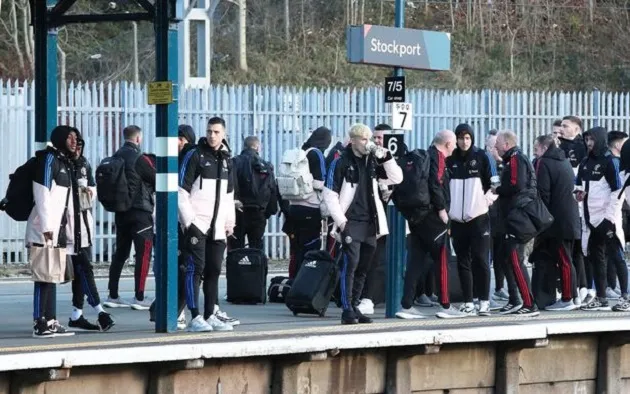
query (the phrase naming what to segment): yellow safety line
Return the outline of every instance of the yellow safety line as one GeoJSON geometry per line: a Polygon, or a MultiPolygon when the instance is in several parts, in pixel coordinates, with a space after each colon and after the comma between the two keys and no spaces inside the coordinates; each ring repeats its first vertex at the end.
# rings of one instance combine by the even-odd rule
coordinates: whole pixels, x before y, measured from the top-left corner
{"type": "Polygon", "coordinates": [[[128,345],[159,344],[197,341],[206,343],[222,339],[230,339],[248,341],[264,339],[271,337],[283,337],[292,336],[299,337],[316,334],[320,335],[333,334],[345,334],[361,332],[376,332],[404,328],[408,329],[419,328],[453,328],[453,326],[470,326],[475,329],[474,324],[482,324],[486,327],[493,326],[500,326],[506,323],[523,322],[539,323],[573,319],[581,320],[599,318],[615,319],[628,317],[630,313],[619,312],[615,313],[607,312],[580,312],[576,313],[568,313],[556,314],[547,318],[538,318],[504,315],[494,319],[490,317],[479,317],[459,319],[439,319],[423,320],[419,319],[357,325],[341,325],[317,326],[262,332],[245,331],[201,333],[194,334],[186,333],[175,333],[168,336],[162,336],[121,340],[82,342],[76,343],[5,347],[0,347],[0,353],[7,353],[44,351],[102,347],[122,347],[128,345]]]}

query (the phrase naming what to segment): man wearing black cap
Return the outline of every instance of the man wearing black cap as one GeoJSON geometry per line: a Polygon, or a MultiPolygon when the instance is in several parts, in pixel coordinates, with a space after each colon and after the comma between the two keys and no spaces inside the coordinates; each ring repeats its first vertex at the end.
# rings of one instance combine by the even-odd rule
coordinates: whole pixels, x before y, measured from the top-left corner
{"type": "MultiPolygon", "coordinates": [[[[609,153],[607,145],[608,137],[606,129],[602,127],[596,127],[587,131],[584,135],[588,151],[588,157],[580,164],[576,181],[577,197],[578,201],[583,201],[584,209],[584,221],[582,227],[582,249],[592,267],[596,290],[596,296],[588,295],[586,300],[582,305],[583,310],[610,310],[606,295],[606,258],[615,259],[615,264],[625,265],[620,250],[623,237],[621,221],[621,209],[622,201],[618,197],[622,185],[619,170],[619,160],[609,153]]],[[[622,290],[627,298],[627,276],[626,283],[622,285],[622,290]]]]}
{"type": "Polygon", "coordinates": [[[457,141],[457,147],[447,161],[447,166],[450,172],[450,191],[451,201],[449,213],[454,248],[457,256],[459,274],[464,298],[464,302],[460,308],[460,312],[467,316],[472,316],[477,314],[473,301],[473,287],[480,300],[479,314],[486,316],[490,314],[489,297],[490,273],[488,262],[491,238],[488,206],[491,199],[485,195],[490,191],[492,182],[498,182],[498,176],[494,162],[485,151],[474,146],[474,134],[470,125],[464,123],[457,126],[455,130],[457,141]]]}
{"type": "Polygon", "coordinates": [[[193,128],[189,125],[182,124],[178,126],[178,149],[180,153],[183,151],[186,145],[192,146],[195,145],[196,137],[193,128]]]}

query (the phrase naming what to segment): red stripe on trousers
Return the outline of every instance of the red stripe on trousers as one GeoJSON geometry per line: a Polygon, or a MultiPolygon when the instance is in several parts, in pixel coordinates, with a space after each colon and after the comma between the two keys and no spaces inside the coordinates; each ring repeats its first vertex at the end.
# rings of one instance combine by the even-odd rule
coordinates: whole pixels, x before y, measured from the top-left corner
{"type": "Polygon", "coordinates": [[[564,250],[563,246],[559,246],[559,253],[561,265],[562,279],[562,298],[566,300],[567,299],[571,299],[571,290],[573,285],[571,282],[571,276],[570,263],[567,255],[565,250],[564,250]]]}
{"type": "Polygon", "coordinates": [[[528,287],[520,267],[519,261],[516,250],[513,250],[511,254],[513,268],[515,273],[515,276],[518,283],[519,290],[523,299],[525,307],[532,307],[533,305],[532,299],[531,299],[528,287]]]}
{"type": "Polygon", "coordinates": [[[448,283],[448,271],[446,251],[446,247],[444,244],[441,248],[440,253],[441,275],[441,292],[442,298],[441,302],[444,306],[444,304],[450,304],[449,298],[448,283]]]}
{"type": "Polygon", "coordinates": [[[145,240],[144,247],[144,252],[142,261],[141,265],[140,282],[138,286],[140,292],[144,292],[146,280],[148,273],[149,263],[151,255],[152,244],[152,240],[145,240]]]}
{"type": "Polygon", "coordinates": [[[510,178],[511,185],[516,185],[517,183],[517,160],[516,156],[512,156],[511,160],[510,158],[511,180],[510,178]]]}
{"type": "Polygon", "coordinates": [[[443,178],[445,170],[445,157],[439,150],[438,152],[438,172],[437,174],[438,182],[441,186],[443,183],[443,178]]]}

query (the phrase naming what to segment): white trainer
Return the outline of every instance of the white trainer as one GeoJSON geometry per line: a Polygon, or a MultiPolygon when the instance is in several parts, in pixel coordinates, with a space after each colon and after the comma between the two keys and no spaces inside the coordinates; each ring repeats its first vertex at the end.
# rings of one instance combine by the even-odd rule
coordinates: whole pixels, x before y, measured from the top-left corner
{"type": "Polygon", "coordinates": [[[189,324],[187,331],[192,332],[208,332],[213,331],[213,327],[207,322],[203,319],[203,316],[199,315],[192,319],[189,324]]]}
{"type": "Polygon", "coordinates": [[[183,310],[182,312],[179,316],[177,322],[177,326],[178,330],[185,330],[187,326],[185,313],[183,310]]]}
{"type": "Polygon", "coordinates": [[[216,315],[217,314],[213,314],[207,319],[207,323],[211,326],[213,330],[218,331],[231,331],[233,330],[233,326],[220,320],[216,315]]]}
{"type": "Polygon", "coordinates": [[[364,315],[373,315],[374,313],[374,305],[372,301],[372,300],[366,298],[362,299],[361,299],[360,303],[357,305],[357,309],[364,315]]]}
{"type": "Polygon", "coordinates": [[[414,307],[407,308],[409,309],[402,308],[394,315],[397,317],[403,319],[422,319],[427,317],[418,310],[418,309],[414,307]]]}

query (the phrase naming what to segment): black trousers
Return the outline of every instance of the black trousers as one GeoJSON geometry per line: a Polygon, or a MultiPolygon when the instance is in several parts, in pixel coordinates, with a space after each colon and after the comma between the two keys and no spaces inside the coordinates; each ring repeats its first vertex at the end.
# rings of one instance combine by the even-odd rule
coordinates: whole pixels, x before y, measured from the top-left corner
{"type": "Polygon", "coordinates": [[[423,267],[428,267],[422,271],[422,274],[418,281],[416,289],[416,298],[417,298],[424,294],[429,297],[435,294],[435,276],[434,272],[435,268],[435,264],[429,253],[425,253],[424,256],[416,257],[411,249],[409,240],[407,237],[407,246],[406,267],[408,267],[412,264],[418,264],[423,267]]]}
{"type": "Polygon", "coordinates": [[[592,281],[592,271],[587,270],[587,266],[585,263],[585,258],[582,249],[581,244],[581,240],[577,240],[573,242],[572,255],[572,261],[574,265],[576,272],[577,287],[582,288],[587,288],[592,281]]]}
{"type": "Polygon", "coordinates": [[[493,235],[492,242],[492,263],[495,279],[495,291],[500,291],[504,286],[505,278],[505,274],[504,270],[505,264],[502,260],[501,244],[503,240],[504,236],[498,235],[493,235]]]}
{"type": "Polygon", "coordinates": [[[422,258],[426,253],[430,254],[432,259],[435,263],[435,274],[438,299],[439,303],[445,308],[450,307],[448,284],[448,260],[446,248],[447,228],[436,212],[430,212],[422,221],[415,225],[410,225],[411,234],[407,237],[407,244],[409,257],[404,280],[403,296],[401,301],[401,305],[405,310],[412,306],[416,293],[416,289],[419,279],[426,276],[430,268],[428,264],[421,264],[422,258]]]}
{"type": "Polygon", "coordinates": [[[154,236],[153,227],[154,223],[151,213],[140,211],[132,211],[128,212],[116,214],[115,220],[116,226],[116,251],[112,262],[110,266],[108,287],[110,298],[119,298],[119,286],[120,278],[124,264],[129,257],[132,243],[133,243],[135,251],[135,270],[134,274],[135,284],[135,298],[140,301],[144,299],[144,293],[152,252],[154,236]]]}
{"type": "MultiPolygon", "coordinates": [[[[620,247],[612,249],[607,246],[607,283],[610,288],[614,289],[616,286],[617,280],[619,280],[620,287],[622,294],[628,294],[628,270],[624,258],[623,249],[620,247]]],[[[616,243],[620,246],[619,242],[616,243]]]]}
{"type": "Polygon", "coordinates": [[[621,246],[617,238],[613,232],[610,237],[602,225],[596,228],[592,228],[588,243],[588,259],[593,273],[597,297],[606,298],[607,272],[607,264],[611,263],[615,265],[619,279],[622,293],[627,293],[628,287],[628,273],[621,246]]]}
{"type": "MultiPolygon", "coordinates": [[[[501,270],[504,274],[507,283],[509,298],[508,302],[513,305],[518,305],[522,300],[519,288],[516,281],[516,278],[511,270],[511,253],[508,249],[508,242],[504,233],[503,235],[498,235],[494,237],[493,256],[493,263],[500,266],[501,270]]],[[[520,244],[515,244],[517,255],[521,262],[524,254],[524,245],[520,244]]]]}
{"type": "Polygon", "coordinates": [[[236,210],[236,225],[234,228],[234,236],[228,240],[228,246],[230,250],[240,248],[244,248],[246,245],[245,239],[247,236],[247,243],[249,248],[260,249],[260,250],[264,249],[264,244],[263,240],[267,221],[264,211],[258,208],[244,208],[243,212],[236,210]]]}
{"type": "MultiPolygon", "coordinates": [[[[560,281],[561,298],[563,302],[570,301],[578,296],[577,289],[577,276],[575,267],[572,260],[573,245],[575,241],[550,238],[548,239],[538,239],[539,246],[544,252],[544,256],[547,256],[548,260],[544,262],[549,270],[555,274],[549,276],[555,282],[559,277],[560,281]]],[[[552,283],[548,288],[557,288],[556,284],[552,283]]]]}
{"type": "Polygon", "coordinates": [[[306,253],[312,250],[320,250],[321,246],[322,220],[319,208],[314,208],[292,205],[290,209],[291,223],[293,227],[295,264],[295,276],[298,273],[306,253]]]}
{"type": "Polygon", "coordinates": [[[361,297],[372,300],[375,305],[385,301],[385,285],[386,271],[385,273],[387,259],[386,254],[386,248],[387,236],[382,236],[376,240],[376,248],[368,270],[366,280],[361,297]]]}
{"type": "MultiPolygon", "coordinates": [[[[529,275],[524,263],[523,253],[524,245],[515,242],[509,238],[505,239],[504,248],[505,261],[507,262],[507,267],[505,270],[506,276],[508,283],[513,282],[520,293],[523,303],[523,307],[530,308],[534,306],[534,298],[531,289],[531,283],[529,275]]],[[[510,295],[510,303],[514,305],[518,303],[517,298],[516,289],[511,289],[508,285],[508,291],[510,295]]]]}
{"type": "Polygon", "coordinates": [[[56,284],[52,283],[34,282],[34,308],[33,315],[34,321],[44,317],[48,321],[56,319],[56,310],[57,288],[56,284]]]}
{"type": "Polygon", "coordinates": [[[357,222],[349,221],[341,235],[343,243],[342,252],[340,281],[341,301],[341,305],[344,310],[352,310],[354,306],[358,305],[363,289],[368,271],[372,262],[374,253],[376,249],[376,227],[374,223],[357,222]],[[353,240],[349,243],[345,243],[348,236],[353,240]]]}
{"type": "MultiPolygon", "coordinates": [[[[182,254],[186,268],[185,281],[184,286],[186,303],[194,318],[199,314],[199,293],[201,281],[203,277],[204,304],[204,319],[208,319],[214,313],[214,305],[218,305],[218,283],[226,245],[225,240],[213,240],[194,226],[193,225],[186,231],[182,254]]],[[[208,233],[213,234],[215,230],[211,229],[208,233]]]]}
{"type": "Polygon", "coordinates": [[[491,240],[490,233],[490,223],[488,215],[483,215],[465,223],[451,221],[451,232],[454,249],[457,256],[458,270],[464,298],[464,302],[473,302],[473,296],[487,302],[489,296],[490,276],[490,272],[488,260],[491,240]]]}
{"type": "Polygon", "coordinates": [[[78,309],[83,309],[84,301],[87,295],[88,304],[93,307],[95,307],[101,303],[94,277],[93,267],[90,261],[90,257],[91,253],[90,248],[83,248],[75,255],[71,256],[73,266],[75,275],[72,284],[72,306],[78,309]]]}

